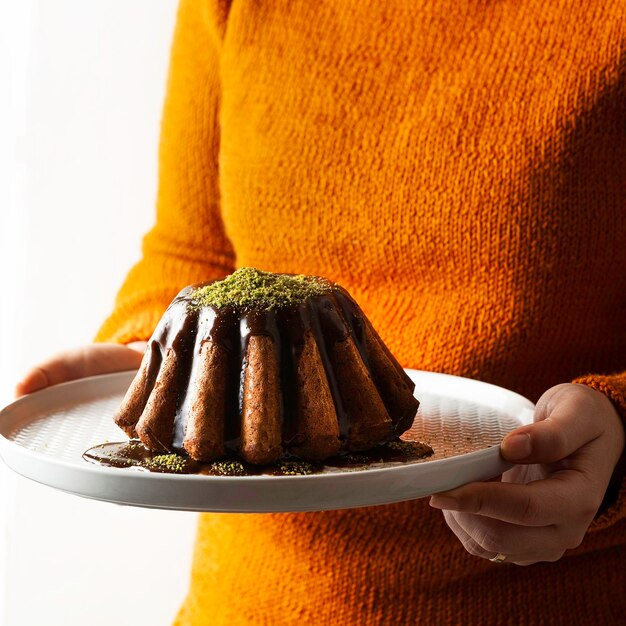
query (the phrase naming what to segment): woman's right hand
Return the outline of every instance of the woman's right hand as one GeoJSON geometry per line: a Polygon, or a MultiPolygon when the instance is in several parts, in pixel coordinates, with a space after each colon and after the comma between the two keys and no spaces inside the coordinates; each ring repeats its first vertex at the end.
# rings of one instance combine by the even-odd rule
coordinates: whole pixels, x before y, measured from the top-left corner
{"type": "Polygon", "coordinates": [[[29,370],[17,384],[15,390],[16,398],[37,391],[56,384],[90,376],[139,368],[147,342],[135,342],[127,345],[104,343],[93,344],[59,353],[46,360],[29,370]]]}

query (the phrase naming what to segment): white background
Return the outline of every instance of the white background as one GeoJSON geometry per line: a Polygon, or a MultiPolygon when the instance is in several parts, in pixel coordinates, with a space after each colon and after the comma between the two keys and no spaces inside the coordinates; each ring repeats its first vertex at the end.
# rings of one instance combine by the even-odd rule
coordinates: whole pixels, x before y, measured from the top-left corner
{"type": "MultiPolygon", "coordinates": [[[[90,341],[112,306],[113,297],[131,264],[138,258],[141,237],[153,221],[158,133],[176,0],[0,0],[0,406],[11,401],[14,383],[26,368],[52,352],[90,341]]],[[[195,519],[193,514],[141,510],[89,501],[56,492],[12,475],[0,462],[0,622],[1,626],[165,625],[170,623],[187,587],[195,519]]]]}

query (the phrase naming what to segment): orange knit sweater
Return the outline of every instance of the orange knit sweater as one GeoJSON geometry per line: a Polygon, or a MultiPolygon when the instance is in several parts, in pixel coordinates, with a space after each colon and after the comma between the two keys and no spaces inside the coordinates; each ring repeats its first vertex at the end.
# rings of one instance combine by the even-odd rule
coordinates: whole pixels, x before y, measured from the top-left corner
{"type": "MultiPolygon", "coordinates": [[[[606,392],[626,416],[626,14],[624,1],[534,0],[294,0],[183,0],[179,11],[162,131],[157,224],[144,240],[144,257],[130,274],[98,339],[125,342],[148,337],[170,299],[186,284],[221,277],[242,264],[280,272],[320,274],[340,282],[350,290],[404,366],[477,378],[513,389],[534,400],[551,385],[585,376],[584,382],[606,392]]],[[[626,489],[594,523],[581,547],[558,562],[524,568],[497,565],[468,555],[426,500],[365,509],[306,514],[201,516],[190,594],[176,622],[181,626],[230,625],[579,624],[620,624],[626,608],[626,489]]]]}

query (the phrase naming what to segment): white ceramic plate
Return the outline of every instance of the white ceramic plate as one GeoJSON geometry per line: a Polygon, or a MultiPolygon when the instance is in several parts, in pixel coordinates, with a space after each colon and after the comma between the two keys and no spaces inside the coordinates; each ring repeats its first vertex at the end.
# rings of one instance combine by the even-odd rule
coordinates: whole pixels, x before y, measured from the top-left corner
{"type": "Polygon", "coordinates": [[[498,444],[507,432],[532,420],[534,405],[527,399],[503,388],[473,380],[423,371],[406,370],[416,384],[415,394],[421,403],[416,419],[406,438],[429,443],[436,452],[430,458],[409,463],[373,465],[363,470],[332,468],[319,474],[291,476],[254,476],[232,477],[164,474],[97,466],[84,461],[81,455],[86,449],[106,441],[124,441],[126,436],[113,424],[112,417],[135,373],[126,372],[94,377],[55,386],[19,399],[0,412],[0,454],[8,466],[21,475],[46,485],[84,497],[135,506],[181,510],[235,512],[278,512],[324,510],[385,504],[422,497],[470,482],[492,478],[510,467],[500,456],[498,444]]]}

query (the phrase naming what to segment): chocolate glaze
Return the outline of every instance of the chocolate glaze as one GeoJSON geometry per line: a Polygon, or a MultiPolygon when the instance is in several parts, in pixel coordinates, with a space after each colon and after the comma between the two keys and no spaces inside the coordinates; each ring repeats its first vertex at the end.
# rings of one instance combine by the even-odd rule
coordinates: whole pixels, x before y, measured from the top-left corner
{"type": "MultiPolygon", "coordinates": [[[[280,370],[282,397],[281,415],[284,443],[288,446],[295,432],[295,360],[303,347],[306,334],[312,333],[317,343],[339,421],[340,438],[345,441],[350,429],[350,423],[331,362],[334,345],[352,336],[365,365],[371,374],[365,340],[363,313],[344,288],[329,283],[329,291],[321,295],[311,297],[301,305],[275,310],[244,310],[234,307],[194,306],[193,295],[195,290],[209,283],[203,283],[190,286],[181,291],[171,304],[152,337],[150,349],[149,377],[155,376],[164,355],[170,348],[176,352],[181,366],[178,371],[176,411],[172,446],[175,451],[182,451],[188,410],[187,400],[190,381],[194,380],[193,367],[202,344],[209,339],[227,351],[230,374],[226,379],[231,383],[227,391],[225,431],[225,442],[227,449],[236,450],[239,441],[243,387],[244,361],[250,336],[263,335],[272,337],[280,370]]],[[[404,375],[408,386],[413,389],[412,381],[404,375]]]]}
{"type": "MultiPolygon", "coordinates": [[[[149,463],[163,453],[150,451],[140,441],[105,443],[89,449],[82,455],[86,461],[105,466],[126,469],[132,468],[137,470],[161,473],[218,475],[225,475],[214,468],[221,463],[205,463],[194,461],[185,454],[180,454],[181,463],[178,469],[174,470],[149,463]]],[[[341,468],[367,469],[371,463],[405,463],[427,458],[433,454],[433,449],[426,444],[415,443],[413,450],[402,452],[394,448],[395,441],[375,447],[365,452],[342,454],[325,460],[323,464],[306,463],[308,473],[321,473],[324,469],[341,468]]],[[[298,462],[287,454],[274,465],[260,466],[242,462],[232,451],[229,455],[229,460],[237,461],[243,469],[234,475],[290,475],[289,462],[298,462]]]]}

